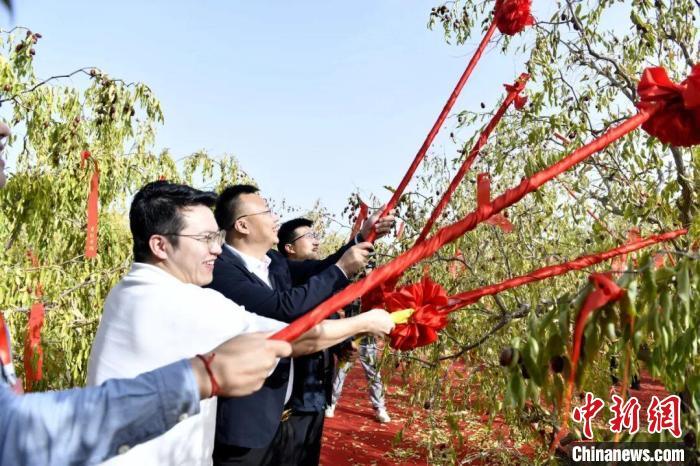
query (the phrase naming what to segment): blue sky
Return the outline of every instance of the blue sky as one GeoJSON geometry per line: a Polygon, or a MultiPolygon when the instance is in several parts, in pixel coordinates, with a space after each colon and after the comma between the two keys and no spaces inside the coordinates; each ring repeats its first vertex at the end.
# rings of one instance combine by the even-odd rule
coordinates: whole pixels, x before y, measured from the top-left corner
{"type": "MultiPolygon", "coordinates": [[[[233,154],[260,185],[266,196],[308,209],[317,198],[333,212],[340,212],[349,193],[357,189],[366,196],[370,193],[389,199],[382,186],[397,184],[434,121],[480,39],[480,35],[459,48],[446,43],[439,28],[431,32],[425,27],[433,1],[403,0],[337,2],[313,1],[226,2],[222,1],[79,1],[17,0],[14,22],[42,33],[36,64],[40,78],[86,66],[97,66],[115,77],[148,83],[162,103],[166,121],[158,134],[157,147],[169,147],[177,158],[203,148],[213,154],[233,154]]],[[[493,108],[504,91],[500,83],[511,82],[522,70],[522,58],[501,55],[497,49],[483,57],[455,108],[479,109],[480,101],[493,108]]],[[[433,149],[454,156],[455,147],[438,141],[433,149]]],[[[456,123],[452,118],[441,133],[445,136],[456,123]]]]}

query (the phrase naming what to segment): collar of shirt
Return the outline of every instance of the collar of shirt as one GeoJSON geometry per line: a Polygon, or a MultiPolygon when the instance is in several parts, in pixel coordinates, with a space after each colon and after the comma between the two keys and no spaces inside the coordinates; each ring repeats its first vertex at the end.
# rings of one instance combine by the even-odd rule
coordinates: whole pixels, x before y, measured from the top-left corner
{"type": "Polygon", "coordinates": [[[266,255],[262,260],[246,254],[227,244],[223,245],[232,252],[241,258],[249,272],[253,273],[271,288],[273,288],[269,278],[269,266],[272,260],[266,255]]]}
{"type": "Polygon", "coordinates": [[[131,267],[131,270],[125,278],[133,278],[151,283],[173,283],[186,284],[170,273],[154,265],[141,262],[134,262],[131,267]]]}

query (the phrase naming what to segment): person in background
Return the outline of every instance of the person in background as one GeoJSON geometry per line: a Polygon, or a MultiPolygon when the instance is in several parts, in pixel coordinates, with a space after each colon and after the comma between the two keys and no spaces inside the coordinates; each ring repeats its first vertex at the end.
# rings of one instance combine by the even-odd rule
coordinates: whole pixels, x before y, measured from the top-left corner
{"type": "MultiPolygon", "coordinates": [[[[385,392],[378,366],[378,350],[376,340],[372,335],[366,335],[359,338],[358,342],[352,341],[352,348],[342,352],[337,364],[338,368],[333,381],[331,401],[325,410],[325,417],[333,418],[337,404],[342,392],[344,382],[355,361],[355,354],[359,357],[368,385],[370,400],[375,411],[376,419],[381,423],[389,423],[391,419],[386,409],[384,393],[385,392]]],[[[345,308],[344,312],[346,317],[357,315],[360,311],[360,305],[359,300],[345,308]]]]}
{"type": "MultiPolygon", "coordinates": [[[[295,437],[294,446],[297,465],[311,466],[319,464],[323,429],[325,406],[330,403],[334,371],[334,356],[339,356],[338,350],[344,345],[340,344],[320,352],[294,359],[295,374],[290,402],[291,416],[289,420],[295,437]]],[[[313,222],[305,218],[296,218],[282,224],[279,228],[277,250],[290,261],[316,261],[320,260],[318,235],[312,230],[313,222]]]]}
{"type": "MultiPolygon", "coordinates": [[[[292,419],[309,425],[309,435],[306,436],[308,449],[315,444],[308,439],[315,438],[312,434],[318,432],[319,453],[323,424],[323,414],[319,415],[320,420],[314,418],[316,412],[321,413],[325,410],[325,417],[333,417],[337,402],[341,394],[344,381],[354,362],[354,354],[359,351],[359,358],[369,385],[370,399],[374,408],[377,420],[383,424],[392,421],[385,407],[384,389],[377,365],[377,345],[373,336],[366,335],[359,338],[358,342],[346,342],[333,348],[333,355],[324,352],[324,364],[308,369],[309,377],[304,386],[295,382],[292,398],[293,415],[292,419]],[[338,369],[335,375],[332,355],[339,357],[338,369]]],[[[282,224],[278,233],[279,239],[278,250],[289,259],[298,261],[319,259],[319,242],[317,234],[312,229],[313,221],[303,218],[297,218],[282,224]]],[[[359,306],[354,304],[347,307],[343,315],[348,317],[359,314],[359,306]]],[[[316,355],[308,355],[294,361],[311,359],[316,355]]]]}
{"type": "MultiPolygon", "coordinates": [[[[198,414],[200,401],[211,396],[213,382],[218,384],[220,393],[227,396],[242,396],[253,392],[259,388],[280,357],[288,356],[292,351],[288,343],[268,340],[262,335],[248,335],[231,339],[208,353],[217,354],[217,360],[210,363],[211,377],[200,358],[183,359],[131,379],[110,380],[97,387],[20,395],[21,382],[15,375],[9,330],[0,313],[0,465],[13,465],[94,464],[115,455],[122,449],[148,440],[167,431],[185,417],[198,414]]],[[[2,154],[10,129],[5,123],[0,123],[0,189],[7,183],[2,154]]]]}

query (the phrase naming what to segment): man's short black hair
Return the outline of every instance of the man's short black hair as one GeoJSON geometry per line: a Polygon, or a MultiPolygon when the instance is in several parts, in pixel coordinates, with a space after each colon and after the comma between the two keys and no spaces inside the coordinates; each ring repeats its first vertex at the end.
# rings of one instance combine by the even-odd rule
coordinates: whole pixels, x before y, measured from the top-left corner
{"type": "Polygon", "coordinates": [[[302,227],[307,227],[311,228],[313,224],[313,221],[306,218],[296,218],[283,223],[278,230],[278,237],[279,241],[277,245],[278,250],[286,257],[289,254],[285,251],[284,246],[291,243],[295,238],[295,229],[302,227]]]}
{"type": "Polygon", "coordinates": [[[215,217],[220,229],[230,230],[233,226],[237,217],[240,216],[238,212],[240,207],[239,199],[240,195],[257,193],[259,189],[253,185],[243,184],[227,186],[219,195],[216,203],[215,212],[215,217]]]}
{"type": "MultiPolygon", "coordinates": [[[[134,260],[138,262],[147,261],[151,256],[149,240],[155,234],[165,235],[179,233],[184,228],[184,221],[181,212],[183,208],[200,205],[211,207],[216,201],[216,193],[199,190],[186,185],[173,183],[168,181],[156,181],[147,184],[138,191],[132,202],[129,215],[133,243],[134,260]]],[[[178,238],[174,235],[170,240],[176,247],[178,238]]]]}

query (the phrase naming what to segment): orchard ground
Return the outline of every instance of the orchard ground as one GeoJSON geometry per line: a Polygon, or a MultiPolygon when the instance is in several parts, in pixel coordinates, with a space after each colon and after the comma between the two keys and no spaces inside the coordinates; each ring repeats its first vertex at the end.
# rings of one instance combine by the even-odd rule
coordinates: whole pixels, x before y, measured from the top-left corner
{"type": "MultiPolygon", "coordinates": [[[[438,437],[443,436],[443,442],[433,440],[435,456],[429,463],[427,458],[431,429],[428,410],[409,404],[410,386],[401,380],[400,374],[396,373],[386,387],[387,408],[392,419],[391,423],[381,424],[376,421],[369,398],[367,385],[361,365],[357,362],[348,375],[341,398],[336,408],[335,417],[326,419],[323,437],[321,466],[391,465],[408,466],[451,462],[446,454],[441,458],[440,451],[447,451],[448,442],[459,446],[459,439],[451,439],[447,437],[449,430],[446,425],[435,425],[432,432],[438,437]]],[[[458,460],[464,464],[480,465],[506,463],[530,464],[537,453],[531,444],[517,444],[510,439],[508,425],[499,417],[489,425],[488,415],[472,412],[461,413],[459,424],[463,443],[457,449],[458,460]]],[[[638,398],[644,414],[653,394],[662,398],[668,395],[663,386],[643,372],[640,390],[630,389],[630,395],[638,398]]],[[[434,419],[444,418],[444,413],[439,410],[432,412],[434,419]]],[[[474,390],[478,387],[469,387],[464,390],[474,390]]],[[[596,427],[603,428],[598,422],[596,427]]]]}

